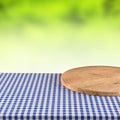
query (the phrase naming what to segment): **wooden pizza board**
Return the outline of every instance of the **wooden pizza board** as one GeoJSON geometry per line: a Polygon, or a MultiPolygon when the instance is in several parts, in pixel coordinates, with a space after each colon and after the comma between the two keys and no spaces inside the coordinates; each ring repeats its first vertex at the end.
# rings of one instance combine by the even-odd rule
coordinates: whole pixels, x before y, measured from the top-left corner
{"type": "Polygon", "coordinates": [[[75,91],[82,93],[93,95],[106,96],[120,96],[120,67],[104,66],[87,66],[85,67],[81,67],[69,70],[63,73],[61,77],[61,81],[64,86],[69,89],[75,91]]]}

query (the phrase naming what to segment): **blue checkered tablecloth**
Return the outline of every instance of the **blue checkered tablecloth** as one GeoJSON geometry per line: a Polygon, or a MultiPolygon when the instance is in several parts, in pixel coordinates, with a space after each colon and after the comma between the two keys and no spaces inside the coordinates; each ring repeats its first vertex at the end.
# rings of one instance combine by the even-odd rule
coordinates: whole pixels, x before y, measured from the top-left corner
{"type": "Polygon", "coordinates": [[[43,73],[1,73],[0,76],[0,120],[120,120],[120,97],[104,97],[81,94],[71,91],[62,86],[60,79],[61,75],[62,74],[55,73],[57,74],[43,73]]]}

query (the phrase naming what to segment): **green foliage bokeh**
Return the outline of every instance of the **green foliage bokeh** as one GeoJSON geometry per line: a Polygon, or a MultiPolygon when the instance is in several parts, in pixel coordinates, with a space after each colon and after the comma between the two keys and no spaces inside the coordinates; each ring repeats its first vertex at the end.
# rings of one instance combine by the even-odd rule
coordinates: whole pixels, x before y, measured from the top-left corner
{"type": "MultiPolygon", "coordinates": [[[[56,23],[56,22],[65,23],[65,24],[70,23],[79,25],[80,24],[84,24],[89,22],[93,20],[99,20],[104,19],[111,18],[118,21],[120,20],[120,0],[78,0],[74,1],[70,0],[0,0],[0,26],[9,27],[7,26],[21,24],[26,23],[35,24],[45,26],[43,25],[48,25],[56,23]]],[[[120,25],[119,22],[118,25],[120,25]]]]}

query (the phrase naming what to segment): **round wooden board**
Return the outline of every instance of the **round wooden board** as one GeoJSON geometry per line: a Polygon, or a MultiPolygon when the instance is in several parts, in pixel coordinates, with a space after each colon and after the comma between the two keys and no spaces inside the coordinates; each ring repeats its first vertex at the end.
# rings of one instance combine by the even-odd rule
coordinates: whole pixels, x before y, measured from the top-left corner
{"type": "Polygon", "coordinates": [[[69,70],[63,73],[61,77],[61,81],[64,86],[71,90],[76,91],[82,93],[93,95],[106,96],[120,96],[120,67],[102,66],[87,66],[85,67],[81,67],[69,70]]]}

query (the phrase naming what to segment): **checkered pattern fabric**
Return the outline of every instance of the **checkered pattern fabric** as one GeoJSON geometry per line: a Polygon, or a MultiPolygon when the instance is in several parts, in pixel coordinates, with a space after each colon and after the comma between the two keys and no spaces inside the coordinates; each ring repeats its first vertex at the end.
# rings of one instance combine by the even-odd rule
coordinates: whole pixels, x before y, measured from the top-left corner
{"type": "Polygon", "coordinates": [[[57,74],[39,73],[1,73],[0,76],[0,120],[53,120],[120,120],[120,97],[104,97],[81,94],[69,90],[62,86],[60,79],[61,75],[62,74],[55,73],[57,74]]]}

